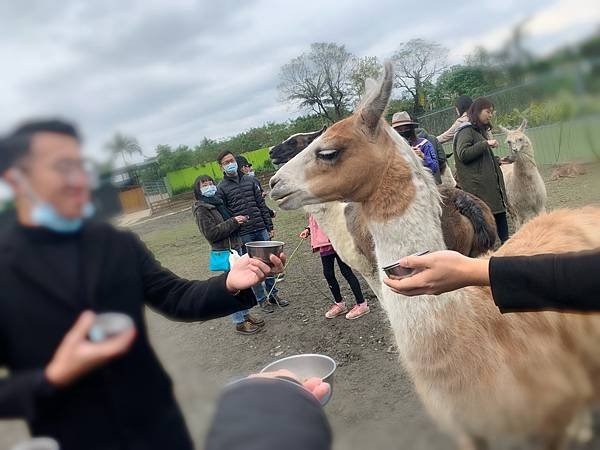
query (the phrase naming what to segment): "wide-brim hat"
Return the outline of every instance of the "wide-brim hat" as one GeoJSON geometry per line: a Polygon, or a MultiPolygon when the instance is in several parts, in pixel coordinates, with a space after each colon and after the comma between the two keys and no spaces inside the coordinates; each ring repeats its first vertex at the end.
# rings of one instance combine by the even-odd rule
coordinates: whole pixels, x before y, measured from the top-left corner
{"type": "Polygon", "coordinates": [[[404,125],[419,126],[418,122],[413,121],[408,112],[404,111],[393,113],[391,125],[393,128],[404,125]]]}

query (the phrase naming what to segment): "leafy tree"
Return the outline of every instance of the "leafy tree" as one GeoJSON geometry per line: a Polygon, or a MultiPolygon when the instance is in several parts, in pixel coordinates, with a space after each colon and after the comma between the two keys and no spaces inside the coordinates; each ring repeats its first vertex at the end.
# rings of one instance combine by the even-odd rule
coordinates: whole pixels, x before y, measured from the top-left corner
{"type": "Polygon", "coordinates": [[[366,56],[361,58],[356,58],[354,62],[354,66],[350,76],[350,80],[352,93],[358,100],[364,93],[365,81],[370,78],[375,79],[380,78],[383,68],[376,57],[370,56],[366,56]]]}
{"type": "Polygon", "coordinates": [[[116,132],[112,139],[106,143],[106,148],[110,151],[113,156],[121,155],[124,165],[127,166],[126,156],[131,156],[135,154],[143,155],[141,148],[136,138],[129,136],[123,134],[119,132],[116,132]]]}
{"type": "Polygon", "coordinates": [[[490,92],[498,88],[492,77],[489,76],[490,70],[480,66],[464,66],[458,65],[450,68],[444,72],[438,77],[431,101],[438,107],[450,104],[460,95],[468,95],[472,97],[480,96],[490,92]]]}

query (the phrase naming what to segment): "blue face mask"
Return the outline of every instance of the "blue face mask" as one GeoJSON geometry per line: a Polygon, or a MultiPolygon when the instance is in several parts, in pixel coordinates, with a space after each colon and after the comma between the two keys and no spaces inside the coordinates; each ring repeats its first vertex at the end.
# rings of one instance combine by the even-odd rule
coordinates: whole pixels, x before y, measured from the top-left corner
{"type": "Polygon", "coordinates": [[[210,186],[205,186],[200,189],[203,196],[210,197],[214,196],[215,195],[217,191],[217,187],[213,185],[208,185],[210,186]]]}
{"type": "Polygon", "coordinates": [[[255,172],[253,171],[251,171],[247,173],[247,175],[253,177],[255,176],[255,172]]]}
{"type": "Polygon", "coordinates": [[[21,172],[15,172],[26,191],[28,196],[33,204],[31,212],[31,220],[34,225],[46,228],[57,233],[73,233],[81,229],[84,220],[93,216],[95,212],[95,206],[90,202],[86,203],[82,210],[81,217],[72,219],[66,218],[59,214],[51,204],[40,200],[38,195],[33,191],[28,182],[21,172]]]}
{"type": "Polygon", "coordinates": [[[224,171],[229,175],[233,175],[237,173],[238,169],[238,166],[237,162],[232,162],[223,166],[224,171]]]}
{"type": "Polygon", "coordinates": [[[35,205],[31,213],[31,219],[35,225],[47,228],[58,233],[74,233],[81,229],[84,219],[89,218],[94,215],[95,209],[92,203],[87,203],[84,207],[82,213],[82,217],[73,219],[65,218],[59,214],[53,206],[48,203],[42,202],[35,205]]]}

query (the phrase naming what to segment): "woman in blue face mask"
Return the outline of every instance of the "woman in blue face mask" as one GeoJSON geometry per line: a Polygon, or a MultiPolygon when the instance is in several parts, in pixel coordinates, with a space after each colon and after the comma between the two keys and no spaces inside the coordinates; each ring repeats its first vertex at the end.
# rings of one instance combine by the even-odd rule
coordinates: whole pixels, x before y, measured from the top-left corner
{"type": "MultiPolygon", "coordinates": [[[[241,242],[239,234],[239,227],[249,219],[245,216],[232,216],[220,197],[216,195],[217,191],[214,181],[210,176],[203,175],[197,178],[194,185],[194,192],[196,201],[193,207],[193,211],[198,227],[211,246],[210,267],[213,271],[227,271],[229,251],[234,251],[241,255],[241,242]]],[[[255,334],[264,325],[264,321],[250,315],[248,309],[231,314],[237,332],[243,334],[255,334]]]]}

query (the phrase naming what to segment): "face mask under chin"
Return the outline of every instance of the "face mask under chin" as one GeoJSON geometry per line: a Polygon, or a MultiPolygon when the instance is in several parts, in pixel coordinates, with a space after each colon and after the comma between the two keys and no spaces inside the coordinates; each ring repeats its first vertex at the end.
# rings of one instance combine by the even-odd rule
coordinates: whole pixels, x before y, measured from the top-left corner
{"type": "Polygon", "coordinates": [[[73,233],[79,231],[83,224],[84,220],[93,216],[95,209],[92,203],[88,202],[83,208],[81,217],[77,218],[64,218],[50,203],[44,202],[38,202],[33,208],[31,214],[31,219],[34,225],[50,229],[52,231],[59,233],[73,233]]]}
{"type": "Polygon", "coordinates": [[[59,213],[53,205],[48,202],[41,200],[39,195],[33,191],[29,183],[21,173],[19,173],[19,179],[33,206],[32,207],[30,215],[33,225],[46,228],[57,233],[73,233],[78,231],[82,227],[84,220],[93,216],[95,212],[95,207],[91,202],[87,202],[83,207],[81,212],[81,216],[76,218],[66,218],[59,213]]]}

